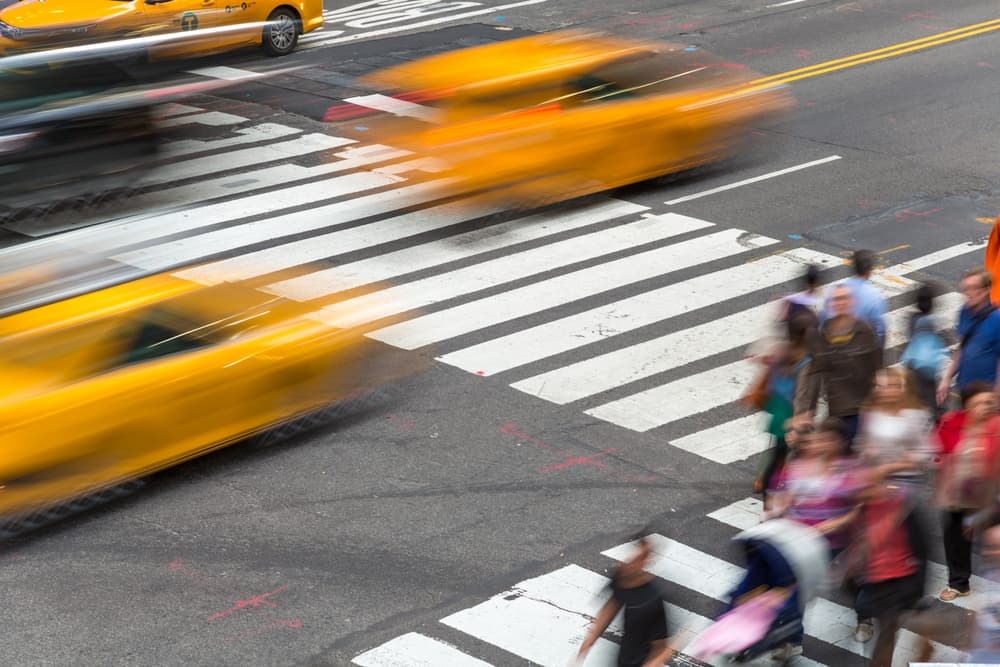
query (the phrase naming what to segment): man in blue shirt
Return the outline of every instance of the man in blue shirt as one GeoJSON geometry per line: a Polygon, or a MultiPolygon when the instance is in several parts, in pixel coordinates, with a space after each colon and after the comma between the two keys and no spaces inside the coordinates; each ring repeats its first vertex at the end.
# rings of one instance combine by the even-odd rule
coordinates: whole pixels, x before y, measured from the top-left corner
{"type": "MultiPolygon", "coordinates": [[[[870,326],[883,345],[885,340],[885,325],[884,318],[887,308],[885,299],[876,287],[869,281],[875,262],[875,254],[868,250],[858,250],[853,253],[852,260],[855,275],[845,280],[841,283],[850,289],[853,305],[853,315],[870,326]]],[[[823,316],[824,321],[833,317],[830,290],[824,303],[823,316]]]]}
{"type": "Polygon", "coordinates": [[[957,329],[960,341],[938,386],[937,397],[939,404],[944,404],[950,391],[952,378],[956,378],[956,387],[959,391],[971,382],[980,381],[996,386],[1000,361],[1000,312],[990,303],[990,291],[993,283],[990,275],[983,267],[969,270],[962,278],[960,288],[966,302],[960,311],[957,329]]]}

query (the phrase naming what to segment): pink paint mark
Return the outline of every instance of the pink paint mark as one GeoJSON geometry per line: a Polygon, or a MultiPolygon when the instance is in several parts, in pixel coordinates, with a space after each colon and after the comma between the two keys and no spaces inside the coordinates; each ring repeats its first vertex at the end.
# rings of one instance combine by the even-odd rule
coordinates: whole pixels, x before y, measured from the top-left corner
{"type": "Polygon", "coordinates": [[[681,31],[688,31],[696,29],[700,27],[705,23],[701,20],[694,21],[677,25],[676,28],[681,31]]]}
{"type": "Polygon", "coordinates": [[[814,101],[806,101],[804,104],[805,107],[814,107],[816,106],[816,102],[814,101]]]}
{"type": "Polygon", "coordinates": [[[500,433],[513,436],[517,438],[531,443],[545,450],[565,457],[570,455],[563,451],[549,445],[518,430],[515,424],[511,423],[507,423],[500,429],[500,433]]]}
{"type": "Polygon", "coordinates": [[[485,376],[485,371],[481,370],[477,370],[475,374],[478,376],[485,376]]]}
{"type": "Polygon", "coordinates": [[[905,209],[895,213],[895,219],[899,222],[914,218],[925,218],[943,210],[942,208],[938,207],[939,208],[934,208],[927,211],[915,211],[911,209],[905,209]]]}
{"type": "Polygon", "coordinates": [[[941,18],[935,14],[931,12],[913,12],[905,15],[905,19],[910,20],[922,19],[925,20],[937,20],[941,18]]]}
{"type": "Polygon", "coordinates": [[[858,206],[865,209],[872,209],[882,207],[886,205],[886,203],[879,200],[863,199],[858,200],[858,206]]]}
{"type": "Polygon", "coordinates": [[[587,456],[577,457],[568,457],[563,462],[544,467],[538,470],[542,473],[548,473],[566,469],[578,465],[588,465],[603,469],[607,465],[595,459],[600,457],[615,453],[616,449],[607,449],[587,456]]]}
{"type": "Polygon", "coordinates": [[[386,420],[397,424],[403,431],[412,431],[417,425],[416,421],[411,419],[402,418],[395,415],[387,415],[386,420]]]}
{"type": "Polygon", "coordinates": [[[836,11],[843,11],[845,10],[857,12],[862,12],[865,10],[858,6],[858,2],[853,2],[851,3],[847,3],[836,7],[836,11]]]}
{"type": "Polygon", "coordinates": [[[979,67],[993,69],[994,67],[995,66],[991,63],[986,61],[980,61],[975,64],[979,67]]]}
{"type": "Polygon", "coordinates": [[[221,612],[219,612],[208,617],[208,621],[218,620],[229,616],[245,608],[257,608],[261,606],[276,607],[274,603],[269,600],[270,597],[287,589],[288,585],[284,585],[274,590],[246,600],[237,600],[232,607],[221,612]]]}
{"type": "Polygon", "coordinates": [[[802,59],[806,59],[812,57],[812,51],[808,49],[796,49],[794,52],[795,57],[802,59]]]}
{"type": "Polygon", "coordinates": [[[303,627],[303,622],[299,619],[278,619],[276,622],[268,624],[256,629],[243,632],[226,639],[226,643],[231,643],[235,641],[251,638],[274,630],[283,628],[300,629],[303,627]]]}

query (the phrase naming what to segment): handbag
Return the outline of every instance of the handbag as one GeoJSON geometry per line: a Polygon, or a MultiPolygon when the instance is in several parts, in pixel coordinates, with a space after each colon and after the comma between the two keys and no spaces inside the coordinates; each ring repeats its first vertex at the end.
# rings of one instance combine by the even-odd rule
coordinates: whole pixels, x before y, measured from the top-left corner
{"type": "Polygon", "coordinates": [[[773,372],[773,366],[769,364],[763,369],[759,373],[745,394],[741,397],[740,402],[747,407],[757,411],[762,410],[766,407],[770,392],[770,383],[773,372]]]}

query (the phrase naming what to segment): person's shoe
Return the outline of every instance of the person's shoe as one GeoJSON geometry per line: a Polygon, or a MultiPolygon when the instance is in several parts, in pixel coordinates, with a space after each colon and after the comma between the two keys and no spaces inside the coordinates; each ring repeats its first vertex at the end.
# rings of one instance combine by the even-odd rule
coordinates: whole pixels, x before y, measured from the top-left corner
{"type": "Polygon", "coordinates": [[[874,628],[871,622],[867,621],[862,621],[857,626],[854,633],[854,640],[860,643],[866,643],[871,640],[874,635],[874,628]]]}
{"type": "Polygon", "coordinates": [[[796,645],[791,643],[787,643],[780,648],[773,651],[770,656],[772,660],[781,662],[790,660],[792,658],[803,654],[803,650],[801,645],[796,645]]]}
{"type": "Polygon", "coordinates": [[[944,602],[952,602],[958,598],[970,595],[970,591],[961,591],[947,586],[939,595],[939,599],[944,602]]]}

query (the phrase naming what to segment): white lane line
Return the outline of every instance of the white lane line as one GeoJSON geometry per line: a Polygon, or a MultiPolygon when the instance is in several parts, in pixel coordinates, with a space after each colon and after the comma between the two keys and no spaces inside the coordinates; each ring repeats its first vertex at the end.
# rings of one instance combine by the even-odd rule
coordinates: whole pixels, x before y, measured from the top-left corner
{"type": "MultiPolygon", "coordinates": [[[[303,265],[333,256],[348,253],[388,242],[402,239],[461,223],[479,216],[496,212],[502,209],[473,209],[463,202],[456,202],[402,214],[371,223],[276,246],[199,266],[177,273],[182,277],[206,283],[254,277],[303,265]]],[[[349,288],[336,272],[313,271],[304,283],[312,288],[318,296],[349,288]]],[[[268,288],[271,293],[283,292],[285,283],[275,283],[268,288]]],[[[304,290],[303,283],[292,283],[304,290]]]]}
{"type": "MultiPolygon", "coordinates": [[[[741,254],[778,242],[764,237],[755,237],[748,241],[743,231],[730,229],[676,244],[666,246],[559,276],[380,329],[367,335],[403,349],[414,349],[568,303],[706,262],[741,254]]],[[[488,375],[522,363],[521,358],[535,356],[535,351],[514,345],[513,356],[496,356],[491,348],[485,355],[480,353],[480,345],[441,357],[442,361],[476,373],[488,375]]],[[[613,316],[615,323],[601,330],[607,334],[620,320],[613,316]]],[[[629,320],[621,320],[621,325],[628,326],[629,320]]],[[[503,354],[511,353],[511,349],[505,347],[503,354]]],[[[574,346],[585,344],[577,339],[574,346]]]]}
{"type": "Polygon", "coordinates": [[[841,159],[841,156],[834,155],[818,160],[812,161],[747,179],[690,195],[682,197],[665,202],[666,205],[674,205],[690,201],[758,182],[834,161],[841,159]]]}
{"type": "MultiPolygon", "coordinates": [[[[211,254],[236,250],[247,245],[272,241],[296,234],[315,230],[372,215],[385,213],[421,203],[434,196],[439,191],[436,183],[423,183],[354,198],[292,214],[287,214],[221,229],[161,244],[116,256],[116,260],[149,270],[161,270],[166,267],[203,258],[211,254]]],[[[329,181],[322,196],[335,196],[339,194],[349,194],[384,184],[375,173],[361,172],[329,181]],[[334,181],[338,181],[342,189],[333,188],[334,181]]],[[[279,202],[276,208],[285,208],[289,203],[279,202]]],[[[336,254],[337,248],[330,248],[331,254],[336,254]]],[[[280,194],[288,194],[293,188],[280,194]]]]}
{"type": "Polygon", "coordinates": [[[317,152],[355,143],[350,139],[315,133],[287,141],[275,143],[263,146],[231,151],[223,156],[207,156],[169,164],[155,170],[140,181],[139,185],[143,186],[164,184],[173,181],[201,177],[215,173],[260,165],[261,163],[292,159],[310,153],[317,152]]]}
{"type": "Polygon", "coordinates": [[[411,632],[393,639],[354,658],[351,663],[364,667],[491,667],[490,664],[467,655],[451,645],[420,634],[411,632]]]}
{"type": "Polygon", "coordinates": [[[522,0],[519,2],[511,3],[468,12],[459,13],[412,23],[342,36],[337,36],[343,31],[337,31],[328,39],[317,40],[309,43],[308,47],[312,47],[352,41],[385,35],[448,22],[494,13],[523,6],[539,4],[548,0],[522,0]]]}
{"type": "MultiPolygon", "coordinates": [[[[660,535],[652,535],[651,539],[655,559],[648,568],[651,573],[675,584],[721,601],[727,600],[729,592],[738,584],[743,575],[743,568],[660,535]]],[[[853,635],[857,619],[855,612],[849,608],[819,597],[805,612],[804,624],[806,634],[859,655],[865,656],[865,646],[855,641],[853,635]]],[[[898,636],[897,652],[912,652],[920,641],[920,637],[904,629],[898,636]]],[[[607,556],[620,561],[629,557],[635,549],[631,544],[624,544],[602,553],[607,556]]],[[[936,652],[947,660],[961,659],[962,652],[933,642],[936,652]]]]}
{"type": "MultiPolygon", "coordinates": [[[[805,249],[794,249],[639,294],[450,353],[440,357],[441,361],[478,374],[490,375],[577,348],[708,306],[780,284],[797,277],[805,263],[829,261],[830,256],[805,249]]],[[[662,275],[686,266],[696,265],[725,257],[725,246],[704,247],[727,232],[719,233],[664,248],[661,255],[643,253],[659,269],[654,275],[662,275]]],[[[775,240],[759,237],[751,245],[771,245],[775,240]]],[[[596,286],[580,283],[595,293],[602,283],[598,277],[596,286]]],[[[737,243],[745,251],[751,248],[741,238],[737,243]]],[[[575,286],[573,274],[568,274],[569,290],[575,286]]],[[[640,265],[631,267],[632,272],[653,267],[640,265]]],[[[385,337],[385,341],[396,345],[396,336],[385,337]]],[[[741,252],[733,247],[729,254],[741,252]]]]}
{"type": "MultiPolygon", "coordinates": [[[[631,430],[642,432],[731,403],[739,399],[756,376],[760,364],[751,360],[741,360],[643,391],[586,411],[586,414],[631,430]]],[[[705,451],[698,454],[707,457],[714,451],[705,451]]]]}
{"type": "Polygon", "coordinates": [[[645,211],[646,207],[618,200],[607,200],[570,213],[554,217],[550,214],[538,214],[416,246],[323,270],[271,285],[267,291],[295,300],[304,301],[330,295],[332,286],[339,290],[363,286],[404,274],[536,239],[645,211]]]}
{"type": "Polygon", "coordinates": [[[784,2],[780,2],[775,4],[766,5],[767,8],[774,8],[797,4],[807,1],[805,0],[785,0],[784,2]]]}
{"type": "Polygon", "coordinates": [[[262,74],[252,71],[226,66],[212,66],[190,70],[189,73],[212,78],[229,81],[238,81],[250,78],[259,78],[262,74]]]}
{"type": "MultiPolygon", "coordinates": [[[[714,511],[706,516],[727,525],[743,530],[759,524],[763,509],[762,501],[753,497],[747,497],[714,511]]],[[[971,611],[980,610],[985,601],[981,598],[984,593],[1000,591],[1000,583],[972,574],[970,581],[972,595],[956,599],[952,604],[971,611]]],[[[947,585],[947,570],[945,566],[935,562],[929,562],[927,589],[930,594],[935,595],[947,585]]]]}
{"type": "Polygon", "coordinates": [[[164,127],[176,127],[189,124],[199,124],[213,126],[235,125],[247,121],[247,118],[232,114],[214,111],[208,111],[197,115],[170,117],[159,121],[159,124],[164,127]]]}
{"type": "MultiPolygon", "coordinates": [[[[129,199],[130,210],[146,210],[151,212],[126,216],[115,220],[82,217],[75,219],[68,228],[104,224],[60,235],[59,243],[102,253],[126,246],[145,242],[180,231],[189,231],[211,223],[215,214],[215,222],[224,222],[229,218],[217,219],[221,215],[227,215],[234,211],[247,210],[238,206],[238,202],[228,202],[218,208],[204,207],[186,211],[184,207],[217,198],[221,198],[360,168],[373,163],[403,157],[408,152],[383,146],[374,145],[347,149],[334,154],[337,160],[313,167],[284,164],[146,193],[129,199]]],[[[49,234],[55,231],[47,225],[39,227],[30,220],[6,225],[10,229],[31,235],[39,233],[49,234]]],[[[262,197],[258,200],[265,206],[269,197],[262,197]]]]}
{"type": "Polygon", "coordinates": [[[345,98],[344,102],[371,109],[384,112],[403,117],[410,117],[428,121],[436,121],[440,115],[436,109],[426,106],[388,96],[380,94],[370,94],[370,95],[345,98]]]}
{"type": "Polygon", "coordinates": [[[416,309],[569,265],[712,226],[705,221],[668,214],[664,216],[655,216],[491,260],[453,271],[393,287],[380,292],[343,301],[323,309],[325,320],[338,328],[357,326],[391,315],[416,309]]]}
{"type": "Polygon", "coordinates": [[[975,243],[963,243],[940,250],[888,268],[880,273],[890,275],[899,276],[927,268],[973,252],[983,251],[985,247],[985,241],[975,243]]]}
{"type": "Polygon", "coordinates": [[[192,155],[222,148],[230,148],[237,145],[273,140],[297,134],[302,134],[302,130],[274,123],[262,124],[236,130],[236,136],[210,140],[182,140],[169,143],[164,147],[163,156],[173,158],[192,155]]]}
{"type": "Polygon", "coordinates": [[[201,112],[206,111],[201,108],[177,103],[170,103],[160,106],[157,112],[160,118],[165,118],[201,112]]]}
{"type": "MultiPolygon", "coordinates": [[[[582,579],[579,585],[590,588],[581,596],[572,592],[573,597],[583,598],[587,608],[581,610],[568,599],[568,606],[564,607],[561,599],[536,599],[529,593],[522,592],[522,587],[531,585],[530,581],[519,584],[509,591],[498,594],[485,602],[442,619],[443,624],[499,647],[534,664],[547,667],[565,667],[571,660],[585,637],[589,624],[606,597],[602,592],[608,581],[599,574],[587,572],[589,582],[581,577],[581,567],[567,566],[574,569],[571,575],[582,579]]],[[[615,662],[618,651],[618,645],[600,637],[584,662],[585,667],[605,667],[615,662]]],[[[550,586],[566,590],[567,586],[550,586]]],[[[564,571],[557,571],[556,575],[562,575],[564,571]]]]}
{"type": "Polygon", "coordinates": [[[568,365],[513,383],[515,389],[558,404],[565,404],[628,384],[740,346],[747,346],[767,334],[777,314],[775,304],[767,303],[753,308],[568,365]]]}

